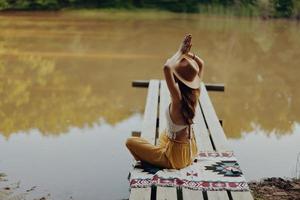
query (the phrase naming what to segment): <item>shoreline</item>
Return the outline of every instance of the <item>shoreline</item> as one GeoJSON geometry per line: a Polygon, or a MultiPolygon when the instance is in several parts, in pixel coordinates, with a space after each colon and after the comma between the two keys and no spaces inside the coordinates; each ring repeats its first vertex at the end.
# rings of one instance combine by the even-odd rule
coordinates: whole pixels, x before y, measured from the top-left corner
{"type": "Polygon", "coordinates": [[[252,181],[248,182],[248,184],[254,199],[257,200],[287,200],[300,199],[300,179],[294,178],[269,177],[271,178],[264,178],[258,181],[252,181]]]}
{"type": "Polygon", "coordinates": [[[294,17],[285,18],[283,17],[268,17],[257,14],[253,15],[237,15],[231,12],[228,7],[228,11],[216,12],[215,11],[209,12],[199,12],[193,13],[179,12],[175,12],[157,8],[96,8],[74,7],[64,7],[66,8],[54,9],[47,9],[49,10],[39,9],[34,10],[26,9],[8,9],[0,10],[0,16],[10,15],[14,14],[15,15],[31,13],[61,13],[80,14],[86,16],[95,16],[103,14],[111,14],[118,15],[111,18],[117,17],[121,17],[125,15],[129,16],[138,14],[140,18],[141,17],[148,17],[153,18],[154,15],[156,19],[157,18],[165,18],[183,16],[191,16],[198,17],[202,16],[209,17],[235,18],[254,19],[258,19],[267,21],[278,20],[282,20],[299,22],[300,18],[294,17]]]}
{"type": "Polygon", "coordinates": [[[229,15],[202,13],[177,13],[165,10],[157,9],[140,8],[138,9],[125,9],[121,8],[117,9],[113,8],[93,8],[89,9],[81,8],[66,8],[58,10],[0,10],[0,17],[4,17],[7,16],[11,17],[30,16],[41,16],[46,15],[54,17],[58,15],[65,15],[73,18],[82,17],[87,19],[91,18],[112,19],[135,19],[138,17],[139,20],[144,19],[156,20],[175,19],[183,19],[188,18],[196,20],[202,17],[229,19],[255,20],[270,21],[281,21],[297,23],[300,22],[300,19],[292,18],[265,18],[258,16],[239,16],[229,15]]]}

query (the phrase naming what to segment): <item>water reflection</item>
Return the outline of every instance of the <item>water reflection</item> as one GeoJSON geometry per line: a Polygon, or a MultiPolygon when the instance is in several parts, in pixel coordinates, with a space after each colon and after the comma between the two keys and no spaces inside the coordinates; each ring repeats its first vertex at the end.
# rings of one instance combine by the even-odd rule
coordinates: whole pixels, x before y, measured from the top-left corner
{"type": "Polygon", "coordinates": [[[267,21],[240,19],[223,19],[193,15],[182,17],[170,15],[159,20],[152,16],[138,20],[128,17],[126,23],[120,19],[75,16],[70,14],[50,14],[39,13],[28,16],[1,16],[0,27],[0,75],[0,132],[7,137],[14,133],[35,128],[45,135],[68,132],[70,126],[80,127],[97,122],[103,116],[111,125],[126,118],[136,111],[142,113],[144,105],[145,92],[130,88],[130,80],[138,79],[162,78],[161,65],[177,46],[184,32],[190,31],[195,39],[193,45],[206,62],[205,81],[210,82],[225,82],[227,91],[223,94],[212,95],[219,115],[225,122],[225,131],[229,137],[239,138],[242,132],[253,131],[253,124],[260,126],[265,133],[287,134],[292,132],[292,127],[300,118],[300,94],[297,88],[299,70],[300,34],[299,24],[283,21],[267,21]]]}
{"type": "MultiPolygon", "coordinates": [[[[13,133],[22,131],[26,132],[34,128],[38,129],[42,134],[58,134],[67,132],[69,127],[74,126],[81,128],[86,124],[90,125],[99,121],[99,117],[104,117],[109,123],[113,124],[127,117],[135,111],[135,105],[137,101],[141,101],[143,93],[135,95],[134,90],[130,90],[130,83],[122,79],[120,72],[116,72],[115,81],[108,75],[113,72],[110,65],[110,60],[101,62],[103,66],[83,66],[77,63],[72,63],[72,60],[67,60],[67,63],[58,63],[63,60],[45,58],[36,54],[25,55],[14,49],[14,55],[1,55],[2,61],[0,64],[1,78],[0,97],[0,132],[7,137],[13,133]],[[131,100],[127,102],[126,95],[130,96],[131,100]]],[[[1,52],[6,52],[7,49],[2,46],[1,52]]]]}
{"type": "Polygon", "coordinates": [[[1,169],[13,181],[21,180],[24,190],[36,185],[45,190],[43,194],[50,193],[56,199],[66,199],[71,196],[77,199],[95,199],[100,196],[106,199],[118,199],[128,197],[128,186],[126,178],[132,158],[125,148],[124,141],[132,130],[139,130],[146,96],[146,89],[131,88],[131,81],[137,79],[162,78],[162,63],[178,46],[178,42],[186,32],[191,32],[194,38],[193,48],[206,62],[205,82],[223,82],[226,86],[225,93],[211,94],[212,99],[220,118],[223,119],[225,131],[248,180],[255,179],[266,176],[293,176],[294,164],[298,150],[300,114],[300,92],[297,87],[300,71],[300,25],[290,21],[267,21],[230,18],[226,19],[193,15],[157,14],[139,14],[137,19],[137,13],[119,16],[100,13],[83,15],[70,12],[36,13],[1,14],[0,19],[0,154],[1,169]],[[268,171],[259,167],[268,165],[268,171]]]}
{"type": "Polygon", "coordinates": [[[298,152],[300,152],[299,144],[300,138],[300,125],[298,122],[294,127],[293,133],[289,135],[282,135],[280,136],[274,132],[267,135],[258,127],[254,127],[252,132],[244,132],[242,137],[238,139],[229,139],[229,143],[233,149],[247,178],[248,181],[253,180],[257,180],[264,177],[296,177],[297,175],[296,169],[298,152]],[[260,148],[253,148],[254,146],[260,148]]]}
{"type": "MultiPolygon", "coordinates": [[[[114,125],[110,125],[103,119],[97,124],[80,128],[71,127],[68,134],[61,135],[60,137],[45,137],[37,130],[31,130],[29,134],[20,133],[10,136],[9,141],[5,141],[0,135],[0,145],[1,149],[0,153],[1,171],[5,171],[8,176],[9,181],[13,183],[20,181],[20,187],[17,192],[23,193],[34,186],[38,187],[27,195],[27,199],[38,199],[50,193],[51,199],[85,199],[89,200],[98,199],[112,200],[128,198],[129,194],[127,177],[130,166],[133,159],[125,148],[125,139],[129,136],[132,129],[141,129],[140,124],[142,117],[140,114],[134,114],[127,119],[119,122],[114,125]]],[[[0,181],[0,188],[9,184],[0,181]]]]}

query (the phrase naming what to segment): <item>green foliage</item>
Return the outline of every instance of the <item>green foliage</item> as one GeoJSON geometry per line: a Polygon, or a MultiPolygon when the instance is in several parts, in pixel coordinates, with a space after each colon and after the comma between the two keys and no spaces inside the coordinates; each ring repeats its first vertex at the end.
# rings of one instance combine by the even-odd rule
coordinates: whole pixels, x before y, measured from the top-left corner
{"type": "Polygon", "coordinates": [[[159,8],[168,10],[176,12],[198,12],[198,0],[88,0],[84,1],[80,0],[70,0],[70,4],[75,7],[88,7],[109,8],[131,8],[135,7],[144,8],[159,8]]]}
{"type": "Polygon", "coordinates": [[[0,9],[6,9],[25,10],[54,10],[59,8],[60,6],[58,2],[58,0],[0,0],[0,9]]]}
{"type": "Polygon", "coordinates": [[[300,0],[293,0],[293,17],[297,18],[295,19],[300,19],[300,0]]]}
{"type": "Polygon", "coordinates": [[[58,1],[56,0],[35,0],[35,2],[33,4],[34,9],[49,9],[53,10],[54,9],[58,9],[60,7],[58,1]]]}
{"type": "Polygon", "coordinates": [[[157,1],[157,3],[156,3],[158,6],[171,11],[178,12],[197,12],[199,11],[198,2],[197,0],[165,0],[163,1],[157,1]]]}
{"type": "Polygon", "coordinates": [[[291,17],[293,12],[293,0],[271,0],[273,1],[273,5],[275,10],[274,16],[277,17],[291,17]]]}
{"type": "Polygon", "coordinates": [[[0,0],[0,11],[1,9],[5,9],[9,8],[9,5],[7,1],[5,0],[0,0]]]}
{"type": "Polygon", "coordinates": [[[258,11],[261,17],[262,16],[264,18],[268,18],[272,17],[273,13],[275,12],[274,9],[272,2],[271,2],[268,0],[258,0],[257,3],[258,11]]]}
{"type": "Polygon", "coordinates": [[[70,5],[77,7],[85,7],[90,8],[88,7],[111,8],[129,8],[133,6],[133,5],[132,1],[128,0],[84,0],[86,1],[80,0],[69,0],[70,5]]]}
{"type": "Polygon", "coordinates": [[[230,15],[245,16],[260,16],[264,18],[278,17],[285,18],[294,17],[300,19],[300,0],[0,0],[0,10],[10,9],[19,10],[54,10],[67,7],[82,8],[125,8],[129,9],[134,8],[153,8],[167,10],[174,12],[201,13],[230,15]]]}

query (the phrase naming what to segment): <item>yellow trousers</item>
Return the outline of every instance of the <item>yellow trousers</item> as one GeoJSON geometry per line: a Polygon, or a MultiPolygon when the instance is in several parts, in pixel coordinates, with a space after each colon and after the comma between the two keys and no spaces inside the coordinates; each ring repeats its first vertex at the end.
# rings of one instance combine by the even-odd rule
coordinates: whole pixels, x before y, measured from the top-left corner
{"type": "Polygon", "coordinates": [[[145,139],[140,137],[131,137],[127,139],[126,144],[127,147],[136,160],[142,160],[154,165],[166,168],[180,169],[192,164],[193,160],[196,155],[198,150],[195,138],[194,131],[192,131],[191,146],[192,157],[190,154],[190,147],[189,140],[183,141],[179,141],[171,139],[168,137],[165,130],[160,134],[159,141],[159,145],[155,146],[145,139]]]}

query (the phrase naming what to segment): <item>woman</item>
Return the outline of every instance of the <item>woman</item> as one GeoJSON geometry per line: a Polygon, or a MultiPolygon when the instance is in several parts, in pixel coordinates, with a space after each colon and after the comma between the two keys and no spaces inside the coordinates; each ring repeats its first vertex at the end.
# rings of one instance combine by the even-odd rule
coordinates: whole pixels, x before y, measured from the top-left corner
{"type": "Polygon", "coordinates": [[[165,62],[163,69],[166,81],[171,97],[171,102],[166,110],[167,128],[160,135],[158,146],[153,145],[143,138],[137,137],[131,137],[127,139],[126,144],[127,147],[137,161],[140,160],[160,167],[167,168],[180,169],[192,164],[193,160],[197,153],[197,146],[194,133],[192,126],[196,107],[200,93],[200,83],[203,72],[203,61],[197,56],[190,52],[191,45],[191,35],[186,35],[177,52],[165,62]]]}

